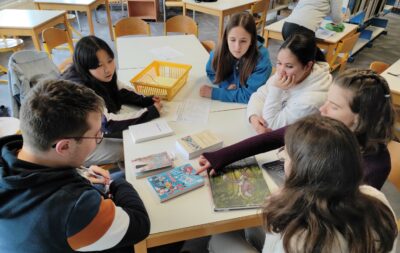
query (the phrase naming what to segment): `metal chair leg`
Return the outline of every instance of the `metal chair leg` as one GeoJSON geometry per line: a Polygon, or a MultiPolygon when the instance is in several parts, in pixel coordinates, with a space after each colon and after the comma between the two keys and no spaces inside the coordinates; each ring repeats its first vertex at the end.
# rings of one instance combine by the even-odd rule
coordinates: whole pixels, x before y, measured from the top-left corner
{"type": "Polygon", "coordinates": [[[79,18],[78,13],[78,11],[75,11],[75,14],[77,21],[80,32],[82,32],[82,30],[79,18]]]}

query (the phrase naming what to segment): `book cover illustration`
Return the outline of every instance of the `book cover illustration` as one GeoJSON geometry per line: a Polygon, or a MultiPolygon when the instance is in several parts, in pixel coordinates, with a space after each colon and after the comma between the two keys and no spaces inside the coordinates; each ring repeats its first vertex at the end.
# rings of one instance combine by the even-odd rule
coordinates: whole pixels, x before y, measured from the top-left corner
{"type": "Polygon", "coordinates": [[[135,172],[144,172],[148,171],[155,170],[167,167],[172,167],[173,163],[172,155],[168,154],[168,152],[163,152],[159,153],[153,154],[143,157],[137,158],[131,161],[133,163],[135,170],[136,168],[135,172]]]}
{"type": "Polygon", "coordinates": [[[214,203],[214,211],[224,211],[241,209],[258,208],[262,206],[266,197],[270,192],[264,178],[261,170],[255,158],[251,157],[236,162],[218,171],[216,175],[212,176],[209,176],[211,191],[214,203]]]}
{"type": "Polygon", "coordinates": [[[195,174],[196,172],[190,163],[185,165],[179,166],[172,169],[155,175],[147,178],[148,182],[159,198],[161,202],[163,202],[186,192],[197,188],[204,185],[204,181],[203,177],[195,174]]]}

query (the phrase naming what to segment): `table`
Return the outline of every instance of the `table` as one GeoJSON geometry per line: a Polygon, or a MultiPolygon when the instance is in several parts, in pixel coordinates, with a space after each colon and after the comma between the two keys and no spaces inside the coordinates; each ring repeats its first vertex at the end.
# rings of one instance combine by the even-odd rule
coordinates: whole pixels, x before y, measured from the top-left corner
{"type": "MultiPolygon", "coordinates": [[[[358,25],[347,23],[345,23],[345,28],[343,32],[335,33],[334,35],[324,39],[318,39],[317,41],[318,47],[326,50],[326,59],[329,63],[334,54],[334,50],[336,49],[338,43],[344,38],[356,33],[357,29],[358,29],[358,25]]],[[[279,21],[271,24],[265,27],[264,30],[265,46],[268,47],[268,39],[283,40],[282,31],[283,26],[285,19],[279,21]]],[[[326,23],[329,23],[330,21],[325,20],[321,23],[321,27],[324,27],[326,23]]]]}
{"type": "Polygon", "coordinates": [[[104,4],[106,8],[107,18],[109,29],[111,39],[114,40],[113,36],[112,23],[110,12],[109,0],[34,0],[35,6],[36,4],[37,9],[55,10],[78,11],[86,12],[87,14],[88,22],[91,35],[94,35],[94,30],[92,14],[92,10],[95,10],[99,5],[104,4]]]}
{"type": "MultiPolygon", "coordinates": [[[[136,75],[141,70],[155,60],[160,58],[153,54],[150,50],[154,49],[167,47],[177,51],[180,55],[167,60],[168,61],[192,65],[187,83],[178,93],[172,101],[182,101],[188,98],[210,100],[199,96],[199,89],[202,84],[211,84],[206,75],[205,68],[209,55],[195,35],[173,35],[169,36],[132,37],[131,37],[123,37],[117,38],[118,69],[117,73],[118,79],[127,84],[129,84],[130,79],[136,75]]],[[[211,111],[222,111],[246,108],[247,104],[233,103],[227,103],[215,100],[211,100],[211,111]]]]}
{"type": "Polygon", "coordinates": [[[250,9],[254,3],[259,0],[219,0],[215,2],[200,2],[198,3],[193,0],[183,0],[183,15],[186,15],[186,9],[190,9],[194,11],[197,11],[216,16],[219,18],[219,25],[218,32],[219,38],[222,38],[224,27],[224,17],[231,14],[238,13],[250,9]]]}
{"type": "Polygon", "coordinates": [[[66,11],[42,10],[32,10],[10,9],[5,9],[0,11],[0,35],[10,36],[8,35],[17,36],[31,36],[36,50],[41,51],[40,40],[38,34],[48,27],[52,27],[58,24],[63,23],[66,29],[69,31],[68,24],[67,26],[66,11]]]}
{"type": "Polygon", "coordinates": [[[393,103],[395,105],[400,106],[400,59],[399,59],[394,63],[387,69],[381,74],[387,81],[389,85],[391,92],[393,103]],[[392,74],[399,75],[397,76],[393,76],[392,74]]]}
{"type": "MultiPolygon", "coordinates": [[[[210,113],[208,124],[193,124],[177,122],[168,122],[174,131],[175,135],[138,144],[134,144],[126,130],[123,134],[126,174],[126,178],[135,188],[143,200],[150,217],[152,226],[149,237],[135,245],[135,253],[146,253],[148,248],[189,239],[261,225],[262,220],[260,215],[261,211],[256,209],[225,212],[213,212],[212,200],[207,179],[205,186],[170,200],[164,203],[160,203],[148,185],[146,179],[136,179],[132,172],[133,168],[129,161],[138,157],[167,150],[176,153],[178,159],[174,161],[175,165],[187,163],[176,149],[175,142],[180,137],[207,129],[213,132],[224,141],[224,147],[255,134],[245,119],[246,109],[234,110],[210,113]]],[[[271,151],[256,157],[260,164],[267,161],[276,160],[275,152],[271,151]]],[[[277,190],[277,186],[267,174],[263,171],[267,183],[271,191],[277,190]]],[[[197,160],[190,161],[194,168],[198,168],[197,160]]]]}

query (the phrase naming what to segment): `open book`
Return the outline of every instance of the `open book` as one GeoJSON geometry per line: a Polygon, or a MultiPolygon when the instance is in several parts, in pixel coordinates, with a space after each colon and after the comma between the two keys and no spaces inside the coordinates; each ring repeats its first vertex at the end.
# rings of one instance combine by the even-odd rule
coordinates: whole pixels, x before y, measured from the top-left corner
{"type": "Polygon", "coordinates": [[[134,143],[138,143],[147,141],[160,138],[162,137],[169,136],[174,134],[174,132],[170,127],[167,122],[163,119],[157,119],[159,120],[152,121],[145,123],[134,125],[129,126],[129,132],[134,142],[134,143]]]}
{"type": "Polygon", "coordinates": [[[217,175],[209,176],[210,186],[214,204],[214,211],[224,211],[245,209],[260,208],[264,202],[266,196],[270,194],[269,190],[260,168],[255,158],[251,157],[236,162],[222,169],[217,171],[217,175]]]}

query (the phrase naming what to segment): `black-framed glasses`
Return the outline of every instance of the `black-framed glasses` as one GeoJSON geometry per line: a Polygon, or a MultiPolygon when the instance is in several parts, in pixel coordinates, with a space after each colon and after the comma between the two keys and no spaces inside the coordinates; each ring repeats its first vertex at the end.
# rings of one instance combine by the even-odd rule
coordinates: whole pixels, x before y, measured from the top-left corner
{"type": "MultiPolygon", "coordinates": [[[[77,141],[81,139],[94,139],[96,140],[96,144],[100,144],[104,138],[104,133],[101,129],[96,135],[98,135],[99,136],[89,137],[82,136],[78,137],[63,137],[59,139],[76,139],[77,141]]],[[[52,148],[55,148],[57,143],[56,143],[52,145],[52,148]]]]}
{"type": "Polygon", "coordinates": [[[276,154],[277,157],[279,161],[284,162],[285,162],[284,152],[285,150],[285,146],[284,146],[280,148],[279,148],[276,154]]]}

